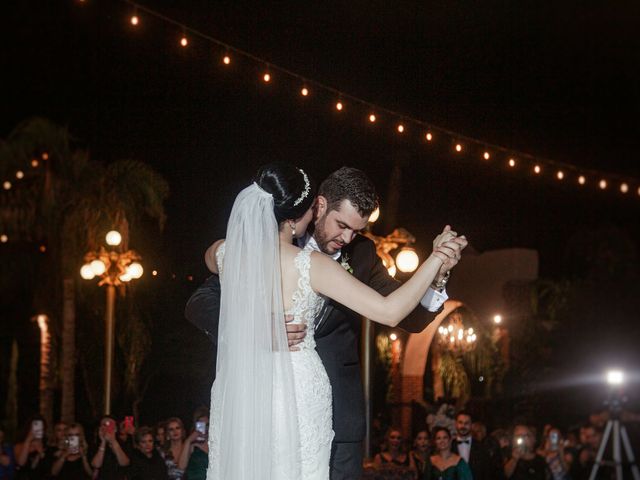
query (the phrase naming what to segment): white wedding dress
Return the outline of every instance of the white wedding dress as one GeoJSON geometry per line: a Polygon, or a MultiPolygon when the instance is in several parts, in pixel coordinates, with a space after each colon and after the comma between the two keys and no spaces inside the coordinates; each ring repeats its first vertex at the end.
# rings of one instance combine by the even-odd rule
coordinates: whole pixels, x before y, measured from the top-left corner
{"type": "MultiPolygon", "coordinates": [[[[299,274],[298,287],[292,298],[293,307],[286,313],[293,315],[293,323],[303,323],[307,325],[307,331],[304,341],[298,345],[301,350],[289,353],[292,364],[296,406],[278,404],[279,379],[274,378],[274,399],[273,410],[275,416],[289,412],[297,412],[301,480],[328,480],[331,446],[334,433],[332,429],[332,396],[331,387],[327,373],[315,348],[314,329],[314,322],[324,303],[325,299],[313,291],[310,284],[311,248],[307,246],[295,256],[295,266],[299,274]]],[[[218,403],[216,399],[222,394],[214,383],[212,391],[211,420],[215,426],[220,420],[221,411],[216,408],[218,403]]],[[[211,442],[209,457],[210,467],[221,461],[218,454],[219,446],[215,440],[211,442]]],[[[222,243],[216,254],[222,285],[224,289],[223,267],[224,245],[222,243]]],[[[278,437],[276,431],[274,443],[274,456],[278,455],[278,437]]],[[[278,474],[269,480],[281,480],[278,474]]],[[[285,471],[282,480],[289,478],[285,471]]],[[[214,473],[210,478],[217,478],[214,473]]]]}

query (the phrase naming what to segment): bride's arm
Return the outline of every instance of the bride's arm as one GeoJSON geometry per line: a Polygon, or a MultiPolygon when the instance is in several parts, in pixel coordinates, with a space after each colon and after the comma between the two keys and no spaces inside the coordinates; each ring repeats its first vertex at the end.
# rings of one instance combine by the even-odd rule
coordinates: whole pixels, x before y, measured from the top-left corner
{"type": "Polygon", "coordinates": [[[204,256],[206,267],[213,273],[218,274],[218,268],[216,258],[216,253],[218,248],[224,241],[224,239],[220,239],[215,242],[209,247],[207,249],[204,256]]]}
{"type": "Polygon", "coordinates": [[[433,252],[410,279],[399,288],[387,296],[383,296],[348,273],[340,264],[324,254],[313,252],[310,276],[312,288],[317,292],[330,298],[345,306],[378,323],[394,327],[416,307],[424,295],[446,259],[448,254],[446,244],[433,252]]]}

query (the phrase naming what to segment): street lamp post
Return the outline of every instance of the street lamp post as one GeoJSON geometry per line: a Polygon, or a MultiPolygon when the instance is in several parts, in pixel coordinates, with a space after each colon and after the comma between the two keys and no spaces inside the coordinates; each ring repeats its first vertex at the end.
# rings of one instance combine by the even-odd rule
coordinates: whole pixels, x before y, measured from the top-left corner
{"type": "Polygon", "coordinates": [[[97,276],[100,280],[98,286],[106,285],[105,332],[104,398],[104,415],[111,414],[111,384],[114,352],[115,310],[116,287],[125,284],[134,279],[140,278],[143,273],[143,267],[139,262],[142,258],[133,250],[121,252],[118,248],[122,240],[120,233],[116,231],[109,231],[106,236],[106,243],[111,249],[107,250],[102,245],[98,251],[88,252],[85,256],[85,262],[80,271],[82,278],[90,280],[97,276]]]}
{"type": "MultiPolygon", "coordinates": [[[[376,247],[376,252],[381,259],[390,276],[395,277],[397,270],[409,273],[415,271],[419,264],[419,258],[414,249],[409,246],[415,242],[415,238],[406,229],[398,228],[389,235],[383,237],[375,235],[368,229],[363,234],[373,241],[376,247]],[[400,249],[394,260],[390,252],[400,249]]],[[[373,367],[372,363],[373,329],[372,321],[363,317],[362,324],[361,356],[363,385],[365,400],[366,432],[364,447],[364,458],[371,458],[371,406],[373,367]]],[[[380,211],[378,207],[369,218],[369,225],[373,224],[380,216],[380,211]]]]}

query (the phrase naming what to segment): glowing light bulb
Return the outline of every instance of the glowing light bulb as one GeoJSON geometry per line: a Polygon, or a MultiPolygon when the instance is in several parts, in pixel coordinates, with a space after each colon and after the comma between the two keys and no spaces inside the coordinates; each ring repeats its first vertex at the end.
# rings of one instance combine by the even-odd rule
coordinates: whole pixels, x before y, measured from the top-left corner
{"type": "Polygon", "coordinates": [[[495,324],[501,324],[502,322],[502,316],[498,314],[499,315],[495,315],[493,319],[495,324]]]}
{"type": "Polygon", "coordinates": [[[559,180],[563,180],[564,176],[564,175],[563,171],[558,171],[556,175],[557,179],[559,180]]]}
{"type": "Polygon", "coordinates": [[[391,277],[395,277],[397,270],[395,265],[393,265],[387,268],[388,272],[391,277]]]}
{"type": "Polygon", "coordinates": [[[122,237],[120,233],[114,230],[107,232],[105,239],[106,239],[106,243],[111,246],[116,246],[120,244],[122,240],[122,237]]]}
{"type": "Polygon", "coordinates": [[[131,281],[132,279],[131,275],[127,272],[119,276],[119,278],[121,281],[126,283],[127,282],[131,281]]]}
{"type": "Polygon", "coordinates": [[[582,175],[581,174],[578,178],[578,182],[580,185],[584,185],[586,182],[586,178],[582,175]]]}
{"type": "Polygon", "coordinates": [[[397,334],[393,333],[392,332],[389,336],[390,340],[392,341],[396,341],[398,337],[397,338],[397,334]]]}
{"type": "Polygon", "coordinates": [[[607,181],[605,179],[601,179],[599,183],[599,188],[604,190],[605,189],[607,188],[607,181]]]}
{"type": "Polygon", "coordinates": [[[31,161],[31,165],[33,168],[37,168],[39,164],[39,161],[36,159],[32,159],[31,161]]]}
{"type": "Polygon", "coordinates": [[[304,96],[308,96],[309,92],[309,90],[305,87],[304,86],[301,90],[301,94],[304,96]]]}
{"type": "Polygon", "coordinates": [[[223,58],[223,62],[225,65],[229,65],[231,62],[230,56],[226,55],[223,58]]]}
{"type": "Polygon", "coordinates": [[[489,160],[490,158],[490,153],[486,151],[485,151],[483,155],[483,157],[485,160],[489,160]]]}
{"type": "Polygon", "coordinates": [[[475,342],[477,338],[476,334],[473,334],[471,337],[471,341],[474,342],[475,342]]]}
{"type": "Polygon", "coordinates": [[[510,158],[508,162],[508,163],[511,168],[515,167],[516,164],[515,159],[511,158],[510,158]]]}
{"type": "Polygon", "coordinates": [[[607,382],[611,385],[619,385],[623,383],[624,383],[624,374],[622,371],[618,370],[612,370],[608,372],[607,373],[607,382]]]}
{"type": "Polygon", "coordinates": [[[264,82],[269,83],[271,79],[271,75],[269,73],[265,73],[263,76],[263,78],[264,82]]]}
{"type": "Polygon", "coordinates": [[[629,188],[627,184],[626,183],[622,183],[620,186],[620,190],[621,192],[626,194],[628,192],[629,188]]]}
{"type": "Polygon", "coordinates": [[[106,270],[106,266],[103,261],[97,259],[92,261],[89,265],[94,275],[102,275],[106,270]]]}
{"type": "Polygon", "coordinates": [[[46,160],[45,161],[49,159],[49,154],[47,152],[43,152],[41,156],[42,160],[46,160]]]}
{"type": "Polygon", "coordinates": [[[21,179],[24,178],[24,172],[20,170],[16,172],[16,177],[17,179],[21,179]]]}
{"type": "Polygon", "coordinates": [[[153,276],[157,276],[158,274],[157,270],[153,270],[152,273],[153,276]]]}
{"type": "Polygon", "coordinates": [[[455,145],[455,149],[457,152],[461,152],[462,150],[462,146],[461,144],[457,144],[455,145]]]}
{"type": "Polygon", "coordinates": [[[430,142],[431,141],[433,140],[433,136],[431,132],[427,132],[425,136],[426,140],[430,142]]]}
{"type": "Polygon", "coordinates": [[[399,133],[403,133],[404,131],[404,126],[401,124],[397,126],[397,130],[399,133]]]}
{"type": "Polygon", "coordinates": [[[474,333],[474,329],[473,328],[469,328],[467,332],[470,336],[471,335],[474,333]]]}
{"type": "Polygon", "coordinates": [[[370,114],[369,116],[369,120],[372,124],[373,123],[376,121],[376,117],[375,114],[370,114]]]}
{"type": "Polygon", "coordinates": [[[640,187],[638,187],[637,192],[637,193],[640,197],[640,187]]]}
{"type": "Polygon", "coordinates": [[[141,264],[137,262],[132,262],[127,268],[127,272],[132,278],[137,279],[141,277],[143,273],[143,268],[141,264]]]}
{"type": "Polygon", "coordinates": [[[7,243],[8,241],[8,236],[6,234],[2,234],[1,236],[0,234],[0,242],[3,243],[7,243]]]}
{"type": "Polygon", "coordinates": [[[461,329],[459,330],[458,331],[458,339],[461,340],[463,339],[464,333],[462,329],[461,329]]]}
{"type": "Polygon", "coordinates": [[[399,270],[407,273],[415,271],[419,264],[419,258],[417,254],[413,248],[405,247],[398,254],[396,258],[396,263],[399,270]]]}
{"type": "Polygon", "coordinates": [[[89,264],[86,264],[81,267],[80,274],[82,278],[86,280],[90,280],[94,278],[95,276],[95,272],[94,274],[93,270],[89,264]]]}
{"type": "Polygon", "coordinates": [[[541,167],[539,165],[535,165],[534,168],[534,173],[536,174],[540,174],[541,170],[541,167]]]}
{"type": "Polygon", "coordinates": [[[336,108],[339,112],[340,111],[343,109],[343,104],[341,102],[337,102],[336,104],[336,108]]]}
{"type": "Polygon", "coordinates": [[[136,15],[132,15],[130,19],[130,23],[134,26],[137,26],[139,23],[139,17],[136,15]]]}
{"type": "Polygon", "coordinates": [[[7,181],[6,180],[3,184],[3,188],[6,190],[10,190],[12,186],[11,182],[7,181]]]}
{"type": "Polygon", "coordinates": [[[450,343],[455,343],[455,338],[454,336],[450,336],[450,343]]]}
{"type": "Polygon", "coordinates": [[[369,217],[368,222],[369,223],[375,223],[378,219],[380,215],[380,210],[378,206],[371,214],[369,217]]]}
{"type": "Polygon", "coordinates": [[[454,328],[453,325],[450,324],[447,328],[449,332],[453,332],[454,328]]]}
{"type": "Polygon", "coordinates": [[[183,35],[180,41],[180,45],[183,47],[187,47],[189,43],[187,37],[183,35]]]}
{"type": "Polygon", "coordinates": [[[41,245],[39,246],[39,250],[41,253],[45,253],[46,251],[46,247],[45,245],[41,245]]]}

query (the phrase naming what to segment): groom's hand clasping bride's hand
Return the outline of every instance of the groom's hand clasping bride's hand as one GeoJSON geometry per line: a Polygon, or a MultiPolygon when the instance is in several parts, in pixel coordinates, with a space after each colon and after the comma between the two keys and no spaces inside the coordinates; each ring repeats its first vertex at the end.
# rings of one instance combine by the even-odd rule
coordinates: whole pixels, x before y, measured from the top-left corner
{"type": "Polygon", "coordinates": [[[461,258],[462,250],[468,245],[468,241],[464,235],[458,236],[457,232],[453,231],[449,225],[446,225],[441,234],[436,237],[433,242],[433,248],[445,254],[447,258],[438,273],[434,281],[435,284],[440,284],[449,273],[452,268],[455,267],[461,258]]]}
{"type": "Polygon", "coordinates": [[[288,339],[289,349],[291,351],[299,351],[299,347],[295,347],[302,342],[306,336],[307,324],[297,324],[291,323],[295,317],[292,315],[285,315],[286,330],[288,339]]]}

